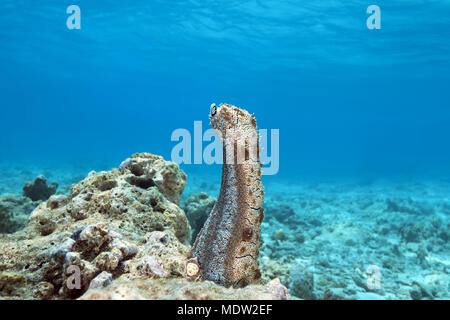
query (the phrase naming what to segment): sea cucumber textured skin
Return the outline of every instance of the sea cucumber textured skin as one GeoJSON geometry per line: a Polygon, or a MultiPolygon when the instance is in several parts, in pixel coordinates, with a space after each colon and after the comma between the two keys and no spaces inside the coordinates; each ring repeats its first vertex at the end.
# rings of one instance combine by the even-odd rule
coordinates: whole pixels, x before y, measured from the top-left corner
{"type": "Polygon", "coordinates": [[[222,141],[224,162],[222,170],[222,179],[219,197],[209,217],[205,223],[196,240],[192,252],[192,257],[197,257],[203,276],[203,280],[209,280],[227,287],[243,287],[249,284],[258,282],[261,276],[259,269],[258,259],[260,243],[261,222],[263,218],[263,210],[262,206],[264,194],[261,179],[261,164],[259,160],[259,142],[255,117],[246,111],[227,104],[221,104],[219,108],[212,104],[210,115],[211,125],[216,131],[222,141]]]}

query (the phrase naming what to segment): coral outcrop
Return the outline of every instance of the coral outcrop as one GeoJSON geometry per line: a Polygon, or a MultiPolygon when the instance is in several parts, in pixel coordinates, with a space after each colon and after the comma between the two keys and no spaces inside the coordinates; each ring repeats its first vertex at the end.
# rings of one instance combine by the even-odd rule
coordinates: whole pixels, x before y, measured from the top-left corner
{"type": "Polygon", "coordinates": [[[219,197],[210,215],[198,236],[194,245],[192,257],[197,257],[204,279],[226,286],[243,287],[249,284],[257,282],[261,277],[258,261],[260,242],[260,227],[263,216],[263,187],[261,181],[261,164],[259,160],[259,144],[255,117],[246,111],[230,105],[222,104],[218,109],[213,103],[210,113],[211,124],[221,138],[223,149],[223,158],[222,179],[219,197]]]}
{"type": "Polygon", "coordinates": [[[27,226],[22,230],[10,235],[0,235],[0,296],[28,298],[77,298],[91,287],[98,288],[124,272],[136,277],[152,272],[157,276],[182,276],[189,249],[190,233],[190,227],[183,211],[177,204],[186,181],[186,176],[175,163],[165,161],[162,157],[144,153],[134,155],[122,164],[119,169],[102,172],[92,172],[82,181],[72,186],[70,196],[54,195],[37,206],[29,217],[27,226]],[[80,273],[80,283],[74,282],[72,288],[67,287],[76,271],[80,273]],[[159,273],[154,265],[159,264],[162,271],[159,273]]]}
{"type": "Polygon", "coordinates": [[[186,174],[180,170],[177,164],[173,162],[167,162],[160,156],[147,153],[139,153],[133,155],[120,164],[119,170],[123,172],[130,172],[133,176],[127,176],[127,181],[131,184],[139,187],[145,189],[155,186],[167,199],[177,205],[179,204],[180,198],[186,184],[186,174]]]}
{"type": "Polygon", "coordinates": [[[181,242],[188,244],[190,239],[190,228],[183,211],[178,207],[177,203],[185,184],[186,176],[175,163],[167,162],[161,157],[149,154],[136,154],[123,163],[120,168],[105,172],[91,172],[86,179],[72,186],[70,195],[67,199],[54,197],[38,206],[30,216],[29,227],[33,232],[43,235],[47,235],[56,232],[73,222],[70,226],[89,223],[93,224],[98,221],[105,221],[128,236],[143,237],[147,232],[169,230],[174,233],[181,242]]]}
{"type": "Polygon", "coordinates": [[[58,187],[58,184],[55,182],[48,184],[46,179],[43,175],[39,175],[36,179],[32,181],[28,181],[23,187],[23,192],[24,196],[28,197],[33,201],[37,201],[39,200],[44,201],[48,199],[51,195],[55,194],[58,187]]]}

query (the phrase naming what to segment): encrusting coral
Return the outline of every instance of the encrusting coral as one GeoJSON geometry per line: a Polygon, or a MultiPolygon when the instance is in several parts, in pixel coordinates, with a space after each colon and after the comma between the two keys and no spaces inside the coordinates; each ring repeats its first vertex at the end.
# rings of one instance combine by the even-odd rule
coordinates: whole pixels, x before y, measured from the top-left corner
{"type": "Polygon", "coordinates": [[[263,187],[261,181],[261,164],[259,160],[259,144],[255,117],[246,111],[227,104],[221,104],[218,108],[213,104],[210,111],[211,126],[215,129],[222,142],[223,148],[223,162],[221,187],[218,199],[209,217],[197,238],[191,256],[198,259],[203,278],[225,286],[243,287],[249,284],[257,282],[261,277],[258,261],[260,242],[260,229],[263,216],[263,187]]]}

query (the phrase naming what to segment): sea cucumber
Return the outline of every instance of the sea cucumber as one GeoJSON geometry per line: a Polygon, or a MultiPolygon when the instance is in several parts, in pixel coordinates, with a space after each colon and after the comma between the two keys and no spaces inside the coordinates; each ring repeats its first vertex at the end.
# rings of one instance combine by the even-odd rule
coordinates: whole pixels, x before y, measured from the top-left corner
{"type": "Polygon", "coordinates": [[[192,257],[198,259],[203,280],[209,280],[224,286],[243,287],[249,284],[258,282],[261,277],[258,260],[260,241],[261,224],[263,217],[263,210],[262,206],[264,194],[261,179],[261,164],[259,160],[259,141],[255,117],[246,111],[231,105],[221,104],[219,108],[213,103],[210,110],[211,125],[221,139],[223,147],[223,160],[221,188],[218,199],[202,229],[197,237],[192,250],[192,257]]]}

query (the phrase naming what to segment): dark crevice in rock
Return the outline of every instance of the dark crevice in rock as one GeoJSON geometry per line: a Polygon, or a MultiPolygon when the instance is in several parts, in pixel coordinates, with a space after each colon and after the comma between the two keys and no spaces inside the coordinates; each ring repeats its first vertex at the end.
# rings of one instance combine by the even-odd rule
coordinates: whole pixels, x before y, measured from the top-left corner
{"type": "Polygon", "coordinates": [[[108,180],[103,182],[99,185],[99,189],[102,191],[107,191],[112,189],[116,187],[117,186],[117,182],[113,180],[108,180]]]}
{"type": "Polygon", "coordinates": [[[137,176],[141,176],[145,173],[143,168],[141,164],[135,164],[137,163],[130,165],[130,170],[133,175],[137,176]]]}
{"type": "Polygon", "coordinates": [[[152,178],[148,176],[131,176],[126,178],[126,181],[132,185],[136,186],[143,189],[147,189],[156,185],[152,178]]]}

